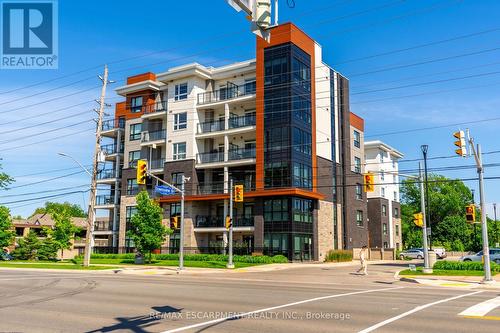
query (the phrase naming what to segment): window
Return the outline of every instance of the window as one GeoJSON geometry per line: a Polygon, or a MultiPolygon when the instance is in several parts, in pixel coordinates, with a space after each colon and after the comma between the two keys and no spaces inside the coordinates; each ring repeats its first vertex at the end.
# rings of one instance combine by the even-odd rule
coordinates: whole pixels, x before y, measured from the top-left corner
{"type": "Polygon", "coordinates": [[[356,130],[355,129],[353,133],[354,139],[354,146],[358,148],[360,148],[360,132],[359,132],[356,130]]]}
{"type": "Polygon", "coordinates": [[[140,123],[138,124],[131,124],[130,127],[130,133],[129,140],[131,141],[138,140],[141,138],[142,124],[140,123]]]}
{"type": "Polygon", "coordinates": [[[356,184],[356,199],[358,200],[362,200],[363,196],[362,194],[363,192],[363,188],[362,184],[358,184],[360,183],[356,184]]]}
{"type": "Polygon", "coordinates": [[[383,182],[385,179],[385,172],[382,170],[380,174],[380,178],[383,182]]]}
{"type": "Polygon", "coordinates": [[[399,226],[397,223],[395,226],[395,235],[398,236],[399,236],[399,226]]]}
{"type": "Polygon", "coordinates": [[[359,157],[355,157],[354,160],[354,171],[357,173],[361,173],[361,159],[359,157]]]}
{"type": "Polygon", "coordinates": [[[131,178],[133,179],[127,179],[127,183],[126,194],[129,195],[135,195],[137,194],[139,189],[136,178],[131,178]]]}
{"type": "Polygon", "coordinates": [[[394,191],[393,193],[394,197],[394,201],[396,201],[397,203],[398,199],[398,196],[397,191],[394,191]]]}
{"type": "Polygon", "coordinates": [[[170,204],[170,217],[179,216],[180,216],[181,210],[181,204],[177,202],[178,203],[174,203],[170,204]]]}
{"type": "Polygon", "coordinates": [[[188,128],[187,127],[187,112],[182,113],[174,114],[174,130],[179,130],[188,128]]]}
{"type": "Polygon", "coordinates": [[[381,196],[385,198],[385,189],[383,186],[381,189],[381,196]]]}
{"type": "Polygon", "coordinates": [[[135,215],[137,212],[137,208],[134,206],[127,206],[126,209],[126,216],[125,221],[126,219],[126,224],[129,224],[133,215],[135,215]]]}
{"type": "Polygon", "coordinates": [[[382,205],[382,214],[383,216],[387,216],[387,207],[386,205],[382,205]]]}
{"type": "Polygon", "coordinates": [[[312,186],[312,167],[301,163],[293,163],[293,186],[297,187],[306,188],[311,188],[312,186]]]}
{"type": "Polygon", "coordinates": [[[302,153],[309,156],[311,155],[311,134],[296,127],[293,127],[292,141],[293,149],[298,152],[302,153]]]}
{"type": "Polygon", "coordinates": [[[359,226],[363,226],[363,211],[359,210],[357,210],[356,213],[356,225],[359,226]]]}
{"type": "Polygon", "coordinates": [[[388,248],[388,243],[386,242],[383,243],[384,248],[388,248]]]}
{"type": "Polygon", "coordinates": [[[180,188],[180,187],[182,183],[182,178],[184,174],[183,172],[175,172],[177,173],[172,173],[172,185],[174,185],[176,187],[180,188]]]}
{"type": "Polygon", "coordinates": [[[131,100],[131,112],[133,113],[137,113],[141,111],[143,104],[143,97],[141,96],[137,96],[139,97],[132,97],[131,100]]]}
{"type": "Polygon", "coordinates": [[[380,157],[380,161],[381,161],[383,162],[385,154],[385,151],[381,150],[379,152],[380,157]]]}
{"type": "Polygon", "coordinates": [[[305,89],[305,90],[309,91],[311,86],[310,81],[310,70],[309,66],[304,63],[296,58],[294,58],[296,57],[292,58],[292,82],[299,85],[305,89]]]}
{"type": "Polygon", "coordinates": [[[396,208],[394,208],[394,217],[398,218],[399,216],[399,210],[396,206],[396,208]]]}
{"type": "Polygon", "coordinates": [[[383,223],[382,227],[383,225],[383,234],[386,235],[387,235],[388,231],[387,233],[387,224],[385,223],[383,223]]]}
{"type": "Polygon", "coordinates": [[[132,167],[136,165],[136,161],[140,159],[140,150],[136,151],[130,151],[129,154],[129,167],[132,167]]]}
{"type": "Polygon", "coordinates": [[[312,200],[304,199],[293,198],[293,221],[296,222],[307,222],[312,223],[312,218],[313,220],[312,213],[313,211],[312,200]]]}
{"type": "Polygon", "coordinates": [[[245,79],[244,90],[245,95],[251,94],[255,94],[256,88],[256,79],[254,78],[250,78],[252,79],[245,79]]]}
{"type": "Polygon", "coordinates": [[[272,199],[264,201],[264,218],[265,222],[276,222],[285,221],[283,222],[289,221],[288,203],[288,199],[272,199]]]}
{"type": "Polygon", "coordinates": [[[188,87],[187,83],[183,83],[175,85],[175,93],[174,100],[176,101],[183,100],[187,99],[188,95],[188,87]]]}
{"type": "Polygon", "coordinates": [[[173,146],[173,160],[177,160],[186,159],[186,142],[182,142],[180,143],[174,143],[173,146]]]}

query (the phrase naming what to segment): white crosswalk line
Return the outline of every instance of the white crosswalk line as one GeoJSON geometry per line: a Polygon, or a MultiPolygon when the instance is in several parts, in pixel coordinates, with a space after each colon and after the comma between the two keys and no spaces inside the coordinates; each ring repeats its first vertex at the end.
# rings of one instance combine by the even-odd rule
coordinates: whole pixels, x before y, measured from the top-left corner
{"type": "Polygon", "coordinates": [[[485,315],[493,310],[498,307],[500,307],[500,296],[480,303],[470,307],[458,314],[461,316],[468,316],[481,317],[485,315]]]}

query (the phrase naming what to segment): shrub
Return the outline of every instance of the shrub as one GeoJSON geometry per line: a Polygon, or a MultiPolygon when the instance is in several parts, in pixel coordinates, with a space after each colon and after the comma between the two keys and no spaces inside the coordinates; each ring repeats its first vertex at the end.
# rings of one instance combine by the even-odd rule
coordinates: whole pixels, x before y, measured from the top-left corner
{"type": "MultiPolygon", "coordinates": [[[[264,264],[279,263],[288,263],[288,259],[284,255],[269,256],[233,255],[233,261],[235,262],[264,264]]],[[[228,261],[228,256],[220,254],[184,254],[184,261],[228,261]]],[[[134,259],[135,255],[134,253],[129,253],[125,254],[92,254],[91,259],[134,259]]],[[[179,260],[179,254],[153,254],[152,259],[155,260],[179,260]]],[[[74,259],[81,259],[83,256],[79,256],[74,259]]]]}
{"type": "MultiPolygon", "coordinates": [[[[434,264],[433,268],[441,270],[459,270],[480,271],[484,270],[483,263],[479,262],[467,262],[447,261],[439,261],[434,264]]],[[[492,262],[491,265],[491,272],[500,272],[500,265],[496,264],[492,262]]]]}
{"type": "Polygon", "coordinates": [[[325,258],[325,262],[343,262],[352,261],[353,257],[353,252],[350,250],[330,250],[327,254],[325,258]]]}

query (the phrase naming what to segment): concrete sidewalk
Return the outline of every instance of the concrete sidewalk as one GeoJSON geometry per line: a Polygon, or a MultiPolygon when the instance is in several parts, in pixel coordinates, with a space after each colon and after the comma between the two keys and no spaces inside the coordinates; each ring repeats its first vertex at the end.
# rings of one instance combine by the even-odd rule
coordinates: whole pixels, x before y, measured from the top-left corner
{"type": "Polygon", "coordinates": [[[500,290],[500,282],[497,277],[493,283],[482,283],[483,277],[481,276],[434,276],[412,275],[408,275],[402,276],[398,275],[400,281],[417,283],[428,286],[449,287],[457,288],[474,289],[500,290]]]}

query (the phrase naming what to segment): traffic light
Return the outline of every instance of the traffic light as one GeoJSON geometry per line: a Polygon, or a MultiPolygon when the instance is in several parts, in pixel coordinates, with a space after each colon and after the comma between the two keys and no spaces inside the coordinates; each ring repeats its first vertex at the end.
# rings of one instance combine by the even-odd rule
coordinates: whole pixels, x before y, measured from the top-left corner
{"type": "Polygon", "coordinates": [[[474,223],[475,221],[475,205],[473,204],[471,204],[466,206],[466,221],[469,223],[474,223]]]}
{"type": "Polygon", "coordinates": [[[226,229],[228,229],[229,230],[232,224],[232,220],[229,215],[227,217],[226,215],[225,221],[225,225],[226,229]]]}
{"type": "Polygon", "coordinates": [[[364,186],[365,192],[373,192],[374,190],[374,174],[370,172],[364,175],[364,186]]]}
{"type": "Polygon", "coordinates": [[[170,228],[174,230],[175,230],[179,228],[178,221],[179,217],[177,216],[175,216],[170,218],[170,228]]]}
{"type": "Polygon", "coordinates": [[[413,214],[414,219],[413,222],[419,227],[423,227],[423,213],[420,212],[420,213],[413,214]]]}
{"type": "Polygon", "coordinates": [[[244,195],[243,193],[244,189],[243,185],[235,185],[234,188],[234,201],[237,202],[243,202],[244,200],[244,195]]]}
{"type": "Polygon", "coordinates": [[[142,184],[142,185],[146,184],[147,170],[147,161],[145,160],[138,160],[137,163],[137,184],[142,184]]]}
{"type": "Polygon", "coordinates": [[[459,147],[455,151],[456,154],[463,157],[466,157],[467,153],[466,148],[466,143],[465,138],[464,131],[458,131],[453,134],[453,136],[457,139],[454,143],[456,147],[459,147]]]}

